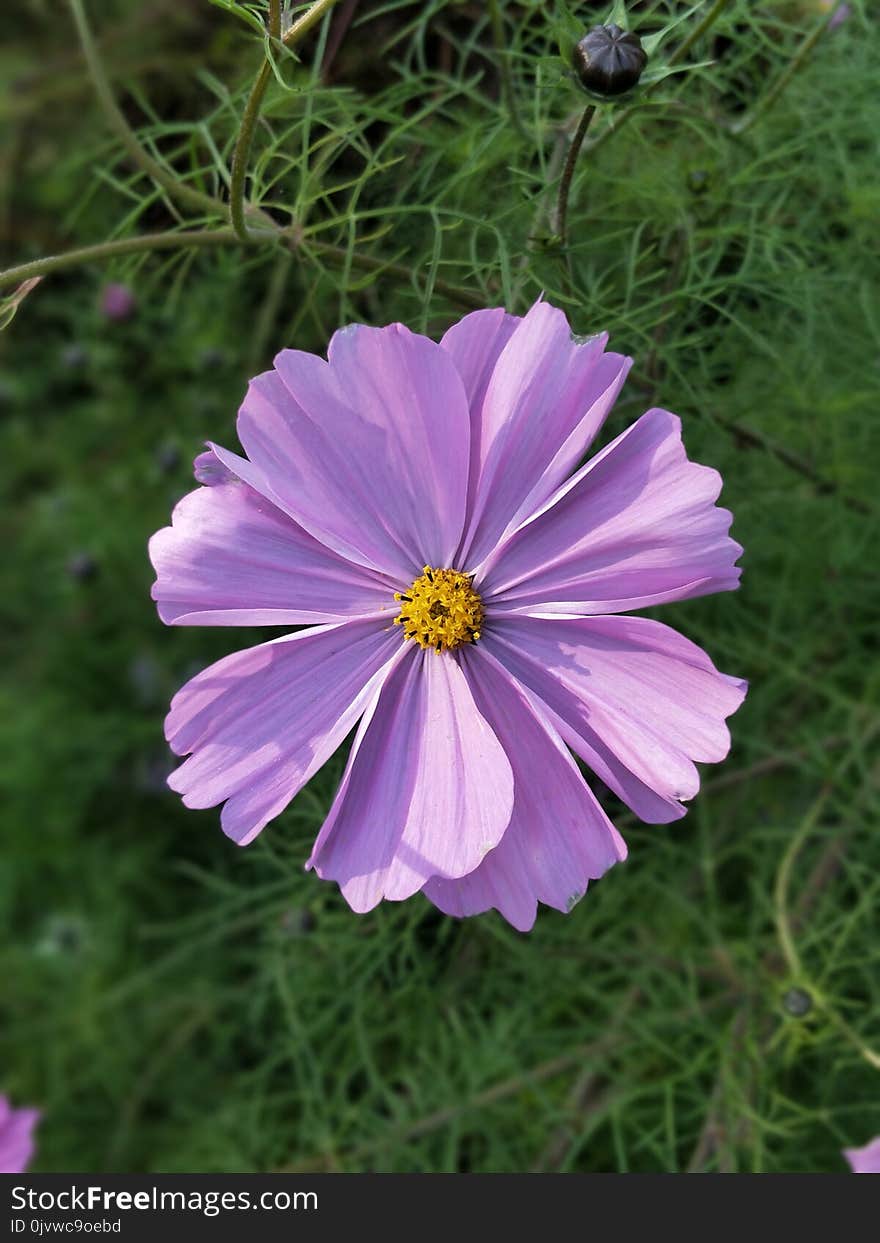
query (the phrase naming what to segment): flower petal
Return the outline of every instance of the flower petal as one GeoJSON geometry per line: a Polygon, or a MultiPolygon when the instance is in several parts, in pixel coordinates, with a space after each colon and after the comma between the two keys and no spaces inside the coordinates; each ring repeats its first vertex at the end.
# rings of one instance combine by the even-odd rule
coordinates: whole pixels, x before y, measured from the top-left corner
{"type": "Polygon", "coordinates": [[[490,725],[510,760],[514,777],[514,805],[510,823],[501,840],[474,871],[458,879],[432,878],[424,888],[425,896],[446,913],[458,916],[477,914],[494,907],[517,929],[527,932],[534,923],[538,900],[565,913],[584,895],[589,881],[603,875],[612,865],[626,857],[626,847],[582,777],[570,754],[547,718],[491,656],[479,649],[465,651],[462,661],[478,708],[490,725]]]}
{"type": "Polygon", "coordinates": [[[5,1097],[0,1096],[0,1173],[17,1174],[25,1172],[33,1156],[35,1148],[33,1133],[40,1119],[40,1112],[30,1108],[12,1109],[5,1097]]]}
{"type": "Polygon", "coordinates": [[[680,801],[692,798],[699,788],[699,776],[693,761],[718,762],[726,756],[731,741],[724,720],[742,703],[747,683],[718,672],[705,652],[669,627],[647,619],[634,617],[596,617],[565,620],[545,620],[501,614],[486,625],[481,641],[515,678],[542,701],[563,738],[643,820],[664,823],[685,814],[680,801]]]}
{"type": "Polygon", "coordinates": [[[418,560],[403,549],[386,526],[381,498],[377,497],[375,477],[387,457],[387,436],[379,429],[370,427],[345,403],[326,362],[314,356],[286,350],[275,360],[278,366],[301,376],[319,376],[323,385],[322,397],[313,397],[313,406],[320,414],[314,420],[294,398],[277,369],[260,374],[251,381],[238,417],[238,436],[250,460],[240,458],[216,445],[211,447],[222,464],[273,502],[318,540],[346,559],[394,576],[396,581],[411,582],[418,560]]]}
{"type": "Polygon", "coordinates": [[[227,656],[191,679],[175,696],[165,723],[167,741],[177,754],[193,753],[167,780],[188,807],[206,808],[227,800],[220,819],[225,832],[241,845],[247,844],[279,813],[344,740],[401,648],[400,633],[383,619],[372,618],[310,629],[227,656]]]}
{"type": "Polygon", "coordinates": [[[228,482],[198,489],[184,497],[175,508],[171,525],[153,535],[148,549],[158,577],[151,591],[162,620],[168,624],[241,625],[272,625],[335,621],[342,618],[395,610],[393,582],[341,558],[313,538],[261,494],[242,482],[228,482]]]}
{"type": "Polygon", "coordinates": [[[462,382],[451,358],[439,345],[396,324],[380,330],[355,325],[336,333],[329,347],[329,361],[288,349],[276,356],[275,369],[252,380],[239,416],[239,436],[248,456],[261,471],[285,510],[314,536],[344,556],[391,575],[408,585],[425,564],[450,565],[459,541],[465,512],[470,431],[467,403],[462,382]]]}
{"type": "Polygon", "coordinates": [[[454,658],[429,651],[415,651],[392,671],[361,723],[339,791],[309,861],[322,877],[336,880],[354,911],[370,911],[383,897],[397,901],[411,896],[433,875],[456,877],[472,871],[499,841],[508,824],[513,806],[513,776],[505,751],[476,707],[462,668],[454,658]]]}
{"type": "Polygon", "coordinates": [[[474,570],[503,538],[537,509],[578,462],[609,412],[632,361],[619,355],[603,353],[607,338],[604,334],[582,342],[574,339],[564,313],[541,301],[533,306],[511,335],[492,372],[481,408],[478,451],[473,456],[474,489],[469,523],[459,560],[474,570]]]}
{"type": "Polygon", "coordinates": [[[843,1154],[850,1165],[853,1173],[862,1174],[871,1173],[880,1174],[880,1136],[877,1136],[862,1148],[843,1149],[843,1154]]]}
{"type": "Polygon", "coordinates": [[[353,324],[335,333],[327,350],[330,366],[351,405],[366,422],[387,434],[388,459],[374,481],[378,503],[394,514],[393,529],[400,542],[413,550],[420,564],[450,565],[460,539],[464,524],[470,439],[469,411],[463,383],[454,363],[439,344],[396,323],[381,329],[353,324]]]}
{"type": "Polygon", "coordinates": [[[714,505],[722,484],[717,472],[688,460],[681,438],[681,419],[665,410],[651,409],[577,473],[533,520],[524,525],[494,557],[478,586],[497,608],[536,613],[605,614],[738,587],[740,571],[734,564],[743,549],[728,536],[731,513],[714,505]]]}
{"type": "Polygon", "coordinates": [[[471,312],[449,328],[441,340],[441,346],[450,354],[463,381],[469,406],[471,427],[468,496],[468,513],[472,509],[479,475],[482,438],[482,409],[487,389],[497,362],[511,336],[522,321],[520,317],[510,315],[502,308],[492,308],[471,312]]]}
{"type": "Polygon", "coordinates": [[[211,487],[238,481],[238,477],[219,459],[213,448],[209,448],[196,457],[193,464],[193,473],[197,482],[205,486],[211,487]]]}
{"type": "Polygon", "coordinates": [[[508,341],[522,321],[521,317],[507,313],[502,307],[479,310],[469,313],[450,327],[441,339],[441,345],[452,357],[463,381],[472,417],[478,427],[484,398],[495,367],[508,341]]]}

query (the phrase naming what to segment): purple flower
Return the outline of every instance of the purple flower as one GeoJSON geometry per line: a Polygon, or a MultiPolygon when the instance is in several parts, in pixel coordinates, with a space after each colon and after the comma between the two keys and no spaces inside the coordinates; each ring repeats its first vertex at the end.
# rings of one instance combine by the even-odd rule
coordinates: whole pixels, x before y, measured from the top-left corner
{"type": "Polygon", "coordinates": [[[33,1109],[13,1109],[6,1097],[0,1094],[0,1173],[22,1173],[27,1169],[34,1152],[33,1132],[39,1120],[40,1115],[38,1111],[33,1109]]]}
{"type": "Polygon", "coordinates": [[[538,900],[565,912],[627,850],[573,761],[569,747],[645,821],[679,819],[700,785],[695,762],[720,761],[730,749],[725,719],[743,701],[746,683],[719,673],[703,650],[661,623],[617,613],[737,587],[739,546],[727,536],[732,515],[714,505],[722,483],[717,472],[687,460],[676,415],[652,408],[579,470],[625,379],[631,360],[605,351],[607,337],[573,338],[564,313],[540,301],[521,319],[494,308],[465,316],[437,344],[396,324],[380,329],[354,325],[333,335],[328,360],[290,349],[279,353],[273,370],[252,380],[237,421],[246,458],[211,445],[217,467],[198,459],[201,487],[184,498],[149,547],[158,578],[152,592],[163,622],[179,625],[303,625],[306,629],[226,657],[191,679],[175,697],[165,724],[168,742],[185,761],[168,780],[190,808],[224,804],[220,823],[243,846],[280,813],[360,721],[344,777],[306,865],[337,883],[356,912],[421,891],[445,912],[463,917],[495,907],[519,930],[532,927],[538,900]]]}
{"type": "Polygon", "coordinates": [[[102,290],[100,305],[101,312],[108,319],[114,321],[124,321],[130,318],[136,308],[136,302],[133,294],[127,286],[119,283],[109,283],[102,290]]]}
{"type": "Polygon", "coordinates": [[[877,1136],[860,1149],[846,1149],[842,1152],[853,1172],[859,1174],[880,1174],[880,1136],[877,1136]]]}

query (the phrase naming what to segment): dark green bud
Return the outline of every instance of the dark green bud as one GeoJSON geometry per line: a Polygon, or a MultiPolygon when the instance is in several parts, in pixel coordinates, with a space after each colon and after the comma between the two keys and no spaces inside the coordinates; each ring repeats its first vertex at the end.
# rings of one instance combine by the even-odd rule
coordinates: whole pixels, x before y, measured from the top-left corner
{"type": "Polygon", "coordinates": [[[794,1017],[804,1017],[812,1009],[813,1001],[809,993],[801,988],[793,987],[787,990],[783,998],[783,1007],[786,1012],[794,1017]]]}
{"type": "Polygon", "coordinates": [[[607,26],[595,26],[576,44],[573,56],[574,68],[582,85],[588,90],[596,94],[609,97],[622,94],[637,84],[646,65],[648,58],[637,35],[625,31],[615,23],[607,26]]]}

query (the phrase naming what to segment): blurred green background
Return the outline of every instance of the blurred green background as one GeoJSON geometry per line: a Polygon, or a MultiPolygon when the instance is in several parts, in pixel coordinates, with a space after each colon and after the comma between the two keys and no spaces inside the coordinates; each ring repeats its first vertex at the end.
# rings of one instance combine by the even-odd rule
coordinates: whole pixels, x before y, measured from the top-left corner
{"type": "MultiPolygon", "coordinates": [[[[844,1171],[840,1150],[880,1133],[880,1044],[877,477],[880,460],[880,289],[876,18],[859,2],[807,49],[783,92],[766,94],[829,10],[817,0],[727,3],[686,56],[694,71],[668,78],[620,125],[622,105],[598,118],[574,179],[567,253],[552,238],[547,216],[567,139],[584,103],[560,69],[552,4],[342,1],[293,58],[280,59],[255,136],[249,192],[278,223],[301,227],[299,247],[184,249],[68,268],[44,279],[0,338],[3,662],[0,721],[0,1090],[42,1109],[38,1171],[527,1171],[844,1171]],[[607,441],[652,403],[681,413],[690,456],[721,469],[745,568],[741,591],[657,611],[753,688],[732,724],[733,750],[677,825],[641,826],[594,781],[631,852],[567,918],[544,909],[532,934],[521,937],[495,914],[456,923],[419,898],[360,917],[302,865],[342,770],[338,755],[254,845],[241,851],[221,835],[218,811],[187,812],[163,784],[171,765],[161,726],[173,690],[212,659],[277,633],[162,628],[151,603],[146,541],[192,484],[189,464],[207,437],[235,448],[234,419],[247,379],[284,346],[321,351],[338,323],[402,321],[437,335],[474,300],[522,312],[543,289],[582,333],[606,329],[637,366],[601,438],[607,441]],[[112,279],[130,288],[136,307],[124,321],[101,314],[101,290],[112,279]]],[[[6,266],[107,238],[214,222],[182,210],[133,165],[102,117],[68,11],[49,0],[12,0],[0,14],[0,238],[6,266]]],[[[127,120],[157,159],[207,193],[224,197],[232,143],[263,48],[251,21],[265,6],[190,0],[106,0],[88,5],[100,55],[127,120]]],[[[634,27],[651,32],[690,6],[655,0],[629,6],[634,27]]],[[[657,62],[714,6],[706,4],[668,36],[657,62]]],[[[607,16],[610,5],[570,5],[585,27],[607,16]]]]}

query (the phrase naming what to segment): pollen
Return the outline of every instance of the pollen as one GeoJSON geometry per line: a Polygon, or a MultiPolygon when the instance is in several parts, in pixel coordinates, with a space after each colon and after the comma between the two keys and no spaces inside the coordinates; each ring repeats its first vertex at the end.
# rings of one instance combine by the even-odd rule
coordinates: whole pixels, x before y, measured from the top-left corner
{"type": "Polygon", "coordinates": [[[406,593],[395,593],[395,600],[400,601],[400,613],[393,621],[404,628],[405,638],[414,640],[421,648],[432,648],[439,653],[454,649],[464,643],[475,643],[479,638],[484,613],[481,598],[473,588],[471,576],[456,570],[425,566],[423,571],[406,593]]]}

